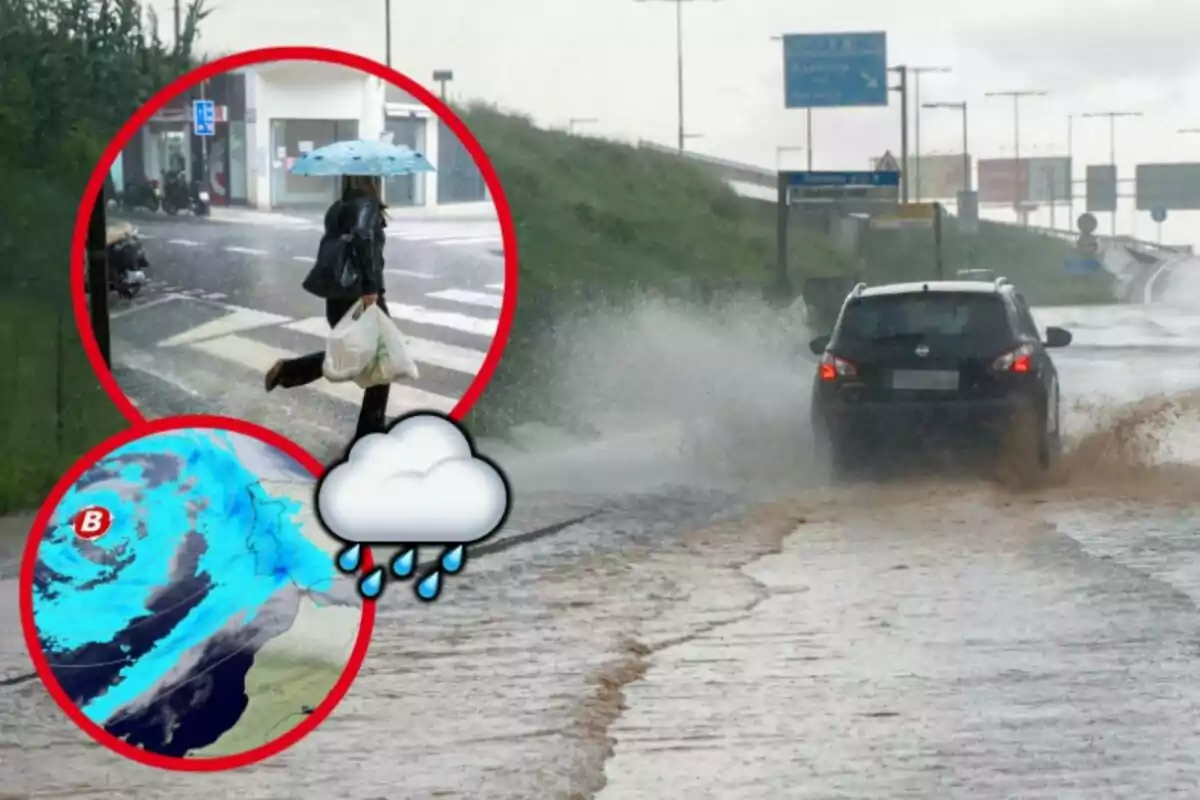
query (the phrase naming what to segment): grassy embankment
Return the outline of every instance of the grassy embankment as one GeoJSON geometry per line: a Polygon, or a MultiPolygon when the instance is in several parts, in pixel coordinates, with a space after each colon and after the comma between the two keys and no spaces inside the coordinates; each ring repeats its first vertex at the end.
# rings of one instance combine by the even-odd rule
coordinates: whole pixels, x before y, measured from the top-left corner
{"type": "MultiPolygon", "coordinates": [[[[699,167],[674,156],[616,143],[535,128],[526,119],[475,106],[464,113],[465,120],[488,152],[502,180],[515,217],[521,262],[518,308],[506,356],[470,421],[476,430],[498,433],[511,423],[540,419],[539,393],[546,380],[539,352],[559,320],[598,303],[620,304],[650,291],[671,297],[702,298],[737,290],[768,294],[774,282],[776,212],[771,204],[742,198],[699,167]]],[[[1033,304],[1106,302],[1113,296],[1107,279],[1070,276],[1062,268],[1069,245],[1007,226],[984,223],[976,236],[962,236],[951,219],[944,228],[945,273],[968,267],[992,269],[1016,282],[1033,304]]],[[[840,254],[828,238],[805,229],[795,219],[790,235],[789,265],[793,286],[800,287],[806,277],[853,275],[872,283],[933,276],[933,241],[928,231],[872,232],[865,237],[859,258],[840,254]]]]}

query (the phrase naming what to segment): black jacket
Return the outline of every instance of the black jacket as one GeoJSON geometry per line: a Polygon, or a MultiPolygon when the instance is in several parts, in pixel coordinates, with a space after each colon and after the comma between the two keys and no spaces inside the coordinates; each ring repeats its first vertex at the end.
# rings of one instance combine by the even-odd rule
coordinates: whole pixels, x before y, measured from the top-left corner
{"type": "Polygon", "coordinates": [[[355,263],[362,275],[362,294],[382,294],[384,290],[384,254],[386,221],[383,215],[383,206],[368,196],[361,194],[348,194],[328,207],[324,220],[325,237],[335,237],[350,234],[355,263]]]}

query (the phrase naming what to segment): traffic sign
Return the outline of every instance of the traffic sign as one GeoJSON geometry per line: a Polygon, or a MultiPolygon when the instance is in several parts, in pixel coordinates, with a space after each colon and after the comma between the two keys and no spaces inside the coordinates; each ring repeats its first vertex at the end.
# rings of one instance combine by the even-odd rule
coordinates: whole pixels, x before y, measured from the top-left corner
{"type": "Polygon", "coordinates": [[[847,172],[829,171],[807,172],[785,172],[781,173],[787,187],[789,201],[794,202],[825,202],[855,200],[896,202],[899,198],[900,172],[847,172]]]}
{"type": "Polygon", "coordinates": [[[1088,165],[1086,173],[1086,210],[1096,212],[1115,212],[1117,208],[1118,183],[1117,178],[1117,171],[1115,165],[1088,165]]]}
{"type": "Polygon", "coordinates": [[[214,100],[193,100],[193,133],[198,136],[205,136],[210,137],[215,135],[216,113],[214,100]]]}
{"type": "Polygon", "coordinates": [[[1077,222],[1077,227],[1080,232],[1084,234],[1090,234],[1094,233],[1098,226],[1098,220],[1091,212],[1085,212],[1078,217],[1077,222]]]}
{"type": "Polygon", "coordinates": [[[848,171],[813,171],[811,172],[786,172],[789,185],[797,187],[832,187],[855,186],[878,187],[899,187],[901,174],[897,171],[878,171],[870,172],[848,171]]]}
{"type": "Polygon", "coordinates": [[[1161,223],[1167,219],[1168,213],[1167,208],[1160,206],[1156,206],[1151,211],[1151,217],[1154,222],[1161,223]]]}
{"type": "Polygon", "coordinates": [[[1173,164],[1142,164],[1137,166],[1135,186],[1137,210],[1147,210],[1160,206],[1165,210],[1200,210],[1200,163],[1177,163],[1173,164]]]}
{"type": "Polygon", "coordinates": [[[887,36],[885,32],[858,32],[826,34],[790,34],[783,36],[785,100],[785,108],[817,108],[887,106],[889,98],[887,50],[887,36]]]}
{"type": "Polygon", "coordinates": [[[1065,266],[1068,272],[1075,274],[1091,274],[1101,270],[1103,266],[1101,262],[1095,258],[1090,257],[1088,258],[1069,258],[1065,260],[1065,266]]]}
{"type": "Polygon", "coordinates": [[[898,205],[888,213],[871,217],[870,226],[875,229],[887,229],[892,230],[914,228],[932,228],[938,212],[938,207],[936,203],[913,203],[898,205]]]}
{"type": "Polygon", "coordinates": [[[887,150],[875,165],[875,172],[901,172],[901,168],[897,160],[890,150],[887,150]]]}

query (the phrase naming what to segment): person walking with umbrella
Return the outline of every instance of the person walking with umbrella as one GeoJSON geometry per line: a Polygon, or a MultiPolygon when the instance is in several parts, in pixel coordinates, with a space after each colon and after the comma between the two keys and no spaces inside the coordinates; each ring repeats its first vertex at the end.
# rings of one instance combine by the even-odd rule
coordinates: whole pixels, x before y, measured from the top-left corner
{"type": "MultiPolygon", "coordinates": [[[[433,171],[433,166],[418,153],[389,143],[356,141],[336,143],[305,154],[294,163],[291,172],[304,175],[335,175],[340,178],[340,195],[325,212],[324,229],[315,265],[304,283],[305,289],[325,300],[326,318],[331,328],[360,303],[365,308],[377,304],[386,315],[384,275],[387,213],[379,190],[383,176],[433,171]]],[[[310,384],[324,377],[325,352],[319,351],[295,358],[277,361],[264,376],[264,387],[268,393],[278,388],[293,388],[310,384]]],[[[389,384],[366,387],[354,438],[385,431],[389,384]]]]}

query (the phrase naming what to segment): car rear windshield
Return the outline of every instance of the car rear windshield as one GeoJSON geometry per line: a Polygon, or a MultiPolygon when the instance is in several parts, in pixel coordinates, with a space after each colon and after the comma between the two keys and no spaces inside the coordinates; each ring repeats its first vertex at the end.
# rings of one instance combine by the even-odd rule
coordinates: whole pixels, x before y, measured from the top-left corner
{"type": "Polygon", "coordinates": [[[853,298],[847,305],[838,332],[838,338],[857,341],[876,341],[900,338],[966,337],[992,340],[1009,335],[1009,324],[1005,306],[999,295],[968,292],[921,292],[853,298]]]}

